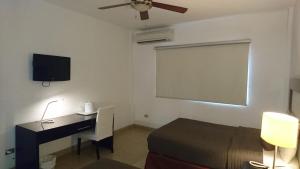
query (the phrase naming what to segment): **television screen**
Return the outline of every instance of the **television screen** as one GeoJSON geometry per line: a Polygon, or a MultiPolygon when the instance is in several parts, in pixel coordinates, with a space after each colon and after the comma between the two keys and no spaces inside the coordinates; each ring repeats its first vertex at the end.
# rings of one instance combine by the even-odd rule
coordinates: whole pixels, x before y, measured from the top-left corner
{"type": "Polygon", "coordinates": [[[33,80],[36,81],[46,81],[44,82],[51,81],[66,81],[70,80],[70,66],[71,60],[69,57],[65,57],[48,55],[37,54],[33,54],[33,80]]]}

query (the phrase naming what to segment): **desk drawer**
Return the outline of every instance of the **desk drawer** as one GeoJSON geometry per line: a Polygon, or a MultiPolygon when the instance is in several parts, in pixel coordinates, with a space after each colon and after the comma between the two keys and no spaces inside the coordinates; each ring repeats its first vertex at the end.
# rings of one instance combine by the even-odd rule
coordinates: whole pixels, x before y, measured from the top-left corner
{"type": "Polygon", "coordinates": [[[86,130],[90,130],[94,128],[94,123],[93,125],[92,121],[83,121],[85,122],[76,123],[65,126],[59,127],[60,128],[55,128],[55,130],[48,130],[38,133],[38,140],[39,144],[41,144],[58,139],[72,135],[86,130]]]}

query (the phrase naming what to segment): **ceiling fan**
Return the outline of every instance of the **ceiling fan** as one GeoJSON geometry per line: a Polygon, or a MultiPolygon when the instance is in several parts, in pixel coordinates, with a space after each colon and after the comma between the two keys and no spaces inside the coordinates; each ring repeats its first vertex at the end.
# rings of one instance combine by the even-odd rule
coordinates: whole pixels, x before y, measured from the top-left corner
{"type": "Polygon", "coordinates": [[[166,4],[152,1],[153,0],[131,0],[131,2],[108,6],[100,7],[97,9],[103,10],[113,8],[130,5],[133,8],[140,12],[140,14],[141,20],[145,20],[149,19],[149,15],[148,10],[149,10],[153,7],[159,8],[175,12],[181,13],[185,13],[188,9],[183,7],[166,4]]]}

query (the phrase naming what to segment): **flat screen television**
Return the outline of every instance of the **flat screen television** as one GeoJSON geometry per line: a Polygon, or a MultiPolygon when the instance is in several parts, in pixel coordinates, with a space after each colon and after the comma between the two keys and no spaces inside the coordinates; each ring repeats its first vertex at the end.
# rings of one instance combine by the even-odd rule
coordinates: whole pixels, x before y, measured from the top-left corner
{"type": "Polygon", "coordinates": [[[49,55],[37,54],[33,54],[33,80],[36,81],[50,82],[53,81],[66,81],[70,80],[70,76],[71,70],[70,72],[71,63],[71,59],[68,57],[57,56],[49,55]]]}

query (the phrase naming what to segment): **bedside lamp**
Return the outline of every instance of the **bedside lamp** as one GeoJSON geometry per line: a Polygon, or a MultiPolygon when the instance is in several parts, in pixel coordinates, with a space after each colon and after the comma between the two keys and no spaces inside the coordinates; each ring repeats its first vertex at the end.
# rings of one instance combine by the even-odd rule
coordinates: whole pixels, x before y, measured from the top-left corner
{"type": "Polygon", "coordinates": [[[57,101],[59,100],[55,100],[50,102],[49,102],[46,107],[44,111],[43,115],[40,121],[42,122],[40,123],[54,123],[54,121],[52,120],[43,120],[45,115],[47,111],[49,106],[53,103],[59,102],[57,101]]]}
{"type": "Polygon", "coordinates": [[[272,168],[274,169],[275,168],[275,164],[278,146],[286,148],[293,148],[297,147],[298,130],[299,120],[296,118],[292,116],[285,114],[273,112],[265,112],[264,111],[262,120],[261,137],[263,139],[267,142],[275,146],[275,149],[273,159],[273,164],[272,168]]]}

